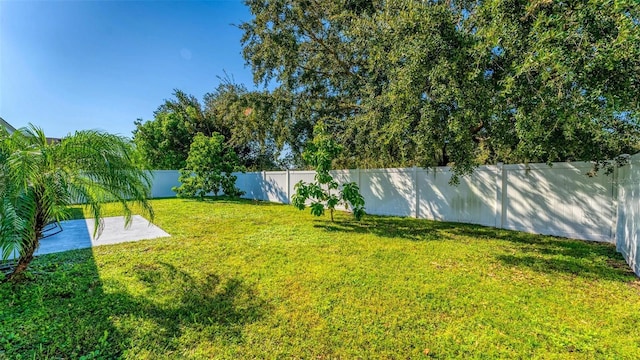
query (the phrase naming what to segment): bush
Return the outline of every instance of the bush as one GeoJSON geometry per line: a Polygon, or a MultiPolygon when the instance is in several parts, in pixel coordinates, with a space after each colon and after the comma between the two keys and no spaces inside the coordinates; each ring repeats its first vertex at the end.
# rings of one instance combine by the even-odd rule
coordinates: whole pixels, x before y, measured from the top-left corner
{"type": "Polygon", "coordinates": [[[176,192],[178,197],[196,198],[202,198],[208,194],[212,193],[216,196],[221,192],[227,196],[238,197],[245,194],[234,185],[237,179],[233,172],[242,170],[239,164],[239,160],[233,149],[226,146],[224,142],[224,136],[214,132],[210,138],[200,133],[195,136],[190,148],[185,167],[181,169],[179,178],[181,185],[172,189],[176,192]]]}

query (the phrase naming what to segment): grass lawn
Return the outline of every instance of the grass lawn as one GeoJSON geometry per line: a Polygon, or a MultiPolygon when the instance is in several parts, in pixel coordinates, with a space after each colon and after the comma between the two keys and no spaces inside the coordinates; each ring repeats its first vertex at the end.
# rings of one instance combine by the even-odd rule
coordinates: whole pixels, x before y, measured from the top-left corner
{"type": "Polygon", "coordinates": [[[218,358],[577,358],[637,358],[640,353],[640,283],[611,245],[583,242],[468,225],[401,218],[367,216],[360,224],[339,213],[335,224],[289,206],[245,201],[196,201],[169,199],[153,201],[157,223],[173,237],[42,256],[34,261],[24,282],[0,285],[0,358],[127,358],[131,359],[218,358]]]}

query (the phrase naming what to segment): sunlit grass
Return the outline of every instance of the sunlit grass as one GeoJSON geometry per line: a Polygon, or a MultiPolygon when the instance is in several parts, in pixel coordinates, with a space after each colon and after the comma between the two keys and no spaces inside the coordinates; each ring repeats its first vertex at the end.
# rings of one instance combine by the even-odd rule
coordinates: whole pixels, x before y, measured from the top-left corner
{"type": "MultiPolygon", "coordinates": [[[[613,246],[519,233],[469,225],[441,223],[405,218],[367,217],[360,224],[339,213],[335,224],[289,206],[243,201],[196,201],[169,199],[153,201],[157,224],[173,237],[42,256],[34,262],[27,279],[18,285],[0,285],[0,358],[187,358],[557,358],[637,358],[640,348],[640,285],[613,246]]],[[[108,215],[117,215],[116,209],[108,209],[108,215]]]]}

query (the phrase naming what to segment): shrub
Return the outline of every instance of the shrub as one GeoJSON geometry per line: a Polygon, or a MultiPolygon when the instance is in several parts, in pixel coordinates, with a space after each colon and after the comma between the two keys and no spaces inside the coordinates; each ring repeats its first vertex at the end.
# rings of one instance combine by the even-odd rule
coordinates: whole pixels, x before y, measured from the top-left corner
{"type": "Polygon", "coordinates": [[[192,142],[185,167],[181,169],[179,178],[181,185],[172,189],[176,192],[178,197],[196,198],[202,198],[211,192],[216,196],[222,191],[223,194],[234,197],[239,197],[244,193],[234,186],[237,178],[232,172],[242,170],[239,164],[239,160],[233,149],[226,146],[224,142],[224,136],[215,132],[210,138],[201,134],[197,134],[192,142]]]}

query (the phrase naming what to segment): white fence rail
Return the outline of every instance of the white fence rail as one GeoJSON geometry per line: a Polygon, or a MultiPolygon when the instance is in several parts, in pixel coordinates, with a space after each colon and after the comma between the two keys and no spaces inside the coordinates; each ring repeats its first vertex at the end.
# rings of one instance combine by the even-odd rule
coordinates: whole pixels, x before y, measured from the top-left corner
{"type": "MultiPolygon", "coordinates": [[[[535,233],[580,239],[615,243],[636,274],[640,274],[640,154],[631,157],[631,163],[609,175],[600,174],[591,178],[585,175],[591,168],[590,163],[557,163],[550,167],[544,164],[481,166],[472,175],[461,178],[458,186],[449,185],[451,170],[446,167],[431,169],[412,168],[406,169],[339,170],[332,173],[340,183],[351,181],[358,183],[366,203],[365,209],[368,214],[406,216],[444,221],[470,223],[535,233]]],[[[284,203],[290,203],[295,184],[301,180],[312,182],[315,173],[311,171],[273,171],[238,174],[237,186],[244,192],[246,198],[284,203]]],[[[177,171],[155,171],[152,197],[170,197],[176,194],[170,189],[179,184],[177,171]]]]}

